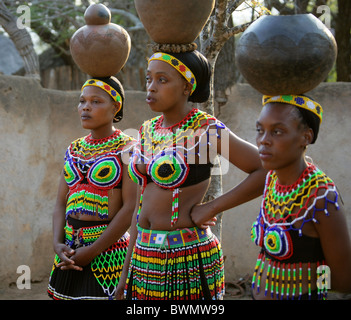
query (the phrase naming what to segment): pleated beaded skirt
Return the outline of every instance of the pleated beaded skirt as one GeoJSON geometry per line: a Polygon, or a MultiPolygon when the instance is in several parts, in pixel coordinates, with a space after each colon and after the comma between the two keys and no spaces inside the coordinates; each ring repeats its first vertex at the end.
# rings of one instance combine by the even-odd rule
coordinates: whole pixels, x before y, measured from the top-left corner
{"type": "Polygon", "coordinates": [[[219,300],[223,298],[224,292],[224,261],[220,243],[210,229],[189,228],[172,231],[164,231],[143,229],[138,224],[138,235],[131,262],[126,287],[126,298],[136,300],[219,300]]]}
{"type": "MultiPolygon", "coordinates": [[[[56,266],[61,261],[56,254],[50,276],[48,288],[48,293],[51,298],[59,300],[101,300],[114,299],[115,292],[122,270],[129,242],[129,235],[127,232],[125,235],[95,258],[90,264],[84,267],[82,271],[70,270],[62,270],[56,266]]],[[[98,238],[107,227],[107,223],[102,224],[91,221],[84,221],[73,219],[69,216],[65,228],[65,243],[70,247],[74,249],[91,244],[98,239],[98,238]]]]}

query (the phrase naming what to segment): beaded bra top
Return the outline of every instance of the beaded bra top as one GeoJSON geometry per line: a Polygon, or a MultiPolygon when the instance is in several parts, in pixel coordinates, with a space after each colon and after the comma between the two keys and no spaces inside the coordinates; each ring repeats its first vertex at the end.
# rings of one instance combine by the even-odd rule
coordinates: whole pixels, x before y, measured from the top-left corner
{"type": "MultiPolygon", "coordinates": [[[[308,166],[301,175],[297,182],[292,185],[280,185],[276,173],[271,170],[267,175],[264,193],[260,211],[257,220],[253,223],[251,231],[251,239],[257,245],[262,247],[266,254],[275,259],[286,261],[294,255],[294,239],[297,237],[291,237],[291,232],[298,232],[298,237],[307,237],[302,234],[302,229],[305,223],[312,221],[318,223],[317,216],[320,212],[328,215],[327,206],[329,202],[338,208],[338,193],[334,182],[319,169],[312,164],[308,164],[308,166]],[[316,202],[322,198],[324,201],[324,208],[316,208],[316,202]],[[335,197],[327,196],[334,193],[335,197]]],[[[308,253],[313,257],[313,252],[308,253]]]]}
{"type": "MultiPolygon", "coordinates": [[[[210,167],[213,165],[207,161],[207,150],[210,135],[219,135],[218,131],[221,129],[226,129],[225,125],[214,117],[198,109],[194,108],[183,120],[171,127],[166,128],[162,127],[163,115],[159,116],[145,122],[139,130],[139,139],[129,163],[128,171],[131,179],[135,182],[142,186],[142,193],[148,182],[152,181],[161,188],[173,190],[171,227],[175,224],[178,218],[178,204],[179,188],[198,183],[210,177],[210,167]],[[142,174],[136,166],[141,163],[146,164],[146,175],[142,174]],[[195,156],[199,157],[200,164],[195,161],[195,156]]],[[[140,213],[142,201],[142,195],[141,196],[139,210],[140,213]]]]}
{"type": "Polygon", "coordinates": [[[78,213],[92,215],[97,215],[102,219],[108,219],[108,190],[120,187],[122,179],[122,164],[120,159],[122,152],[127,152],[131,149],[134,140],[117,129],[111,136],[101,139],[92,139],[91,134],[73,141],[66,151],[63,171],[65,179],[69,188],[69,195],[66,208],[66,216],[78,213]]]}

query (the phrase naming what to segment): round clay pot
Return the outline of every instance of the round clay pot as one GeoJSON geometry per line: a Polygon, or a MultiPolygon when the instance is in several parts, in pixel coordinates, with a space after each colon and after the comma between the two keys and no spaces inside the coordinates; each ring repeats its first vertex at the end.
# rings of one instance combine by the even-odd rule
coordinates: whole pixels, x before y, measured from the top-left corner
{"type": "Polygon", "coordinates": [[[177,44],[188,44],[193,42],[200,33],[207,21],[214,7],[215,0],[134,0],[135,6],[140,19],[143,24],[145,29],[153,41],[162,44],[168,43],[177,44]]]}
{"type": "Polygon", "coordinates": [[[321,21],[311,14],[301,14],[285,16],[264,16],[252,23],[242,35],[237,44],[236,51],[236,62],[239,70],[250,85],[260,92],[267,95],[301,94],[311,90],[325,80],[335,61],[337,53],[337,46],[334,37],[321,21]]]}
{"type": "Polygon", "coordinates": [[[129,56],[131,45],[131,41],[128,33],[124,28],[116,24],[110,23],[111,15],[108,8],[101,4],[93,4],[88,7],[84,15],[87,25],[80,28],[74,33],[70,41],[70,48],[73,59],[82,71],[93,77],[106,77],[116,75],[122,68],[126,62],[129,56]]]}

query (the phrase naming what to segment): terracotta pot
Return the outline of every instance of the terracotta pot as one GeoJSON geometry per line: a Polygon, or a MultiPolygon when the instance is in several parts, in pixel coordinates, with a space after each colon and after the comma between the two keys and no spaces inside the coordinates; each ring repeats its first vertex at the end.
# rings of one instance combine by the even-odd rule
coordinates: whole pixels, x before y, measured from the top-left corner
{"type": "Polygon", "coordinates": [[[214,7],[215,0],[135,0],[135,6],[141,21],[143,24],[145,29],[153,41],[157,43],[188,44],[193,42],[200,33],[207,21],[214,7]]]}
{"type": "Polygon", "coordinates": [[[325,80],[335,61],[337,53],[337,47],[334,37],[321,21],[311,14],[302,14],[287,16],[263,16],[250,25],[240,38],[236,48],[236,63],[240,71],[249,84],[262,93],[269,95],[292,94],[301,94],[311,90],[325,80]]]}
{"type": "Polygon", "coordinates": [[[101,4],[93,4],[87,8],[84,16],[87,24],[76,31],[73,35],[70,41],[70,48],[73,59],[82,71],[93,77],[102,77],[116,75],[122,68],[126,62],[129,56],[131,45],[130,37],[126,30],[122,27],[116,24],[110,23],[111,15],[108,8],[101,4]]]}

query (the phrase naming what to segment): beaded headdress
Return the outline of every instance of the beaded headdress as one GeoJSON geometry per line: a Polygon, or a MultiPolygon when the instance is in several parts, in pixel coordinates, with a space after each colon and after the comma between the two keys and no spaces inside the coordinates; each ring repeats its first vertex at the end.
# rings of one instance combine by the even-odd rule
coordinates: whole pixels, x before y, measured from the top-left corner
{"type": "Polygon", "coordinates": [[[197,83],[196,84],[196,79],[194,75],[190,69],[182,62],[178,59],[171,55],[167,53],[159,52],[155,52],[149,59],[149,63],[153,60],[157,60],[162,61],[167,63],[177,70],[192,86],[191,92],[190,95],[195,91],[197,83]]]}
{"type": "Polygon", "coordinates": [[[88,79],[84,84],[81,89],[82,90],[87,86],[94,86],[100,88],[106,92],[111,96],[114,101],[119,102],[119,107],[117,111],[116,110],[116,115],[121,110],[122,106],[122,98],[121,96],[116,89],[115,89],[110,85],[103,81],[98,79],[88,79]]]}
{"type": "Polygon", "coordinates": [[[320,104],[306,96],[300,95],[284,95],[272,96],[264,95],[262,99],[262,102],[263,106],[269,103],[273,102],[290,104],[300,108],[302,108],[314,113],[315,114],[319,117],[320,121],[322,124],[323,110],[320,104]]]}

